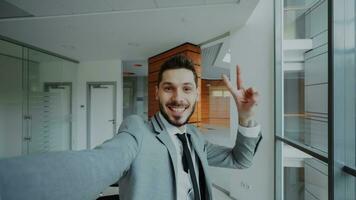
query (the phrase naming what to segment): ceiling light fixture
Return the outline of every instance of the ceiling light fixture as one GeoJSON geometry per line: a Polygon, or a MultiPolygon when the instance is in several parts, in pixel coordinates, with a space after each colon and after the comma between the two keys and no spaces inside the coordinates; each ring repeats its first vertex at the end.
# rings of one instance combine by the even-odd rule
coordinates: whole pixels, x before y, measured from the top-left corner
{"type": "Polygon", "coordinates": [[[229,51],[228,53],[226,53],[222,61],[226,63],[231,63],[231,55],[229,51]]]}

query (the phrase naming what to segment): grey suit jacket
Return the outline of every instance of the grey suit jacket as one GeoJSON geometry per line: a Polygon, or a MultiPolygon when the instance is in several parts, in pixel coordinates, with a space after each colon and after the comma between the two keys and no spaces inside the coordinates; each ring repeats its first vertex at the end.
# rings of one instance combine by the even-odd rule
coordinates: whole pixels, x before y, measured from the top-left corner
{"type": "MultiPolygon", "coordinates": [[[[176,199],[176,188],[177,160],[174,146],[157,114],[148,123],[138,116],[130,116],[123,121],[116,136],[92,150],[58,152],[26,156],[0,160],[0,200],[39,199],[61,200],[65,199],[82,200],[95,199],[99,193],[119,179],[120,193],[120,200],[171,200],[176,199]]],[[[187,132],[190,136],[193,147],[200,162],[200,169],[205,176],[205,193],[206,199],[212,199],[211,186],[207,169],[208,165],[221,167],[236,168],[246,168],[251,166],[253,156],[262,137],[254,138],[249,138],[238,133],[235,146],[231,148],[215,145],[205,141],[195,126],[188,125],[187,132]]]]}

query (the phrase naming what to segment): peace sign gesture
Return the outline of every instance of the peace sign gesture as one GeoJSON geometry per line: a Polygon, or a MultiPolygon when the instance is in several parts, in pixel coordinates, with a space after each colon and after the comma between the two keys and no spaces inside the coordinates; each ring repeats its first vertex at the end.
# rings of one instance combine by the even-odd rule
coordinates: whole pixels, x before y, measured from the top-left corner
{"type": "Polygon", "coordinates": [[[223,80],[235,101],[239,115],[239,122],[241,125],[245,125],[249,122],[248,121],[252,120],[254,113],[253,114],[253,109],[257,104],[258,92],[256,91],[251,87],[250,87],[246,89],[243,87],[240,69],[240,68],[237,64],[236,68],[237,86],[237,88],[234,88],[231,82],[225,74],[222,75],[223,80]]]}

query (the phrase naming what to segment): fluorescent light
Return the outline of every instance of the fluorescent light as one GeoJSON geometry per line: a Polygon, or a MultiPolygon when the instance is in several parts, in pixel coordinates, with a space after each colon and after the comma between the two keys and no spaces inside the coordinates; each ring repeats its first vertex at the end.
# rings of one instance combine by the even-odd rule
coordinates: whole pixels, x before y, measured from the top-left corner
{"type": "Polygon", "coordinates": [[[231,63],[231,55],[229,51],[228,53],[226,53],[222,61],[226,63],[231,63]]]}

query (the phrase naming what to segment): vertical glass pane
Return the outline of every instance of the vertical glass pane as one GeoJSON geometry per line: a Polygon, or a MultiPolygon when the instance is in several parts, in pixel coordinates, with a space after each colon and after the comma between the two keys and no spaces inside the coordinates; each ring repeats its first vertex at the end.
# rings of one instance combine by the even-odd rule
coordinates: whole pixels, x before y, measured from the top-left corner
{"type": "Polygon", "coordinates": [[[133,76],[129,75],[123,77],[124,90],[123,103],[123,117],[125,118],[130,115],[135,114],[139,115],[144,119],[148,120],[148,114],[147,116],[148,108],[148,88],[147,83],[148,81],[147,76],[133,76]]]}
{"type": "Polygon", "coordinates": [[[288,145],[284,144],[283,147],[283,162],[284,172],[283,176],[284,186],[284,200],[328,200],[328,168],[326,164],[319,160],[303,152],[288,145]]]}
{"type": "Polygon", "coordinates": [[[334,108],[333,112],[334,122],[333,126],[334,140],[334,150],[333,154],[335,158],[334,163],[334,199],[343,199],[352,200],[356,199],[356,177],[348,173],[343,172],[344,165],[350,168],[356,169],[356,84],[356,40],[355,36],[356,30],[356,14],[356,0],[342,0],[333,3],[333,27],[333,39],[334,43],[333,48],[334,53],[333,62],[333,68],[334,108]]]}
{"type": "Polygon", "coordinates": [[[28,130],[28,136],[30,140],[28,148],[28,153],[33,153],[64,150],[69,150],[71,147],[72,117],[72,83],[71,76],[63,76],[72,72],[67,62],[59,58],[37,51],[29,49],[28,52],[28,82],[29,86],[28,97],[28,115],[32,118],[28,130]]]}
{"type": "Polygon", "coordinates": [[[22,63],[22,47],[2,40],[0,40],[0,110],[0,158],[22,155],[22,123],[23,115],[22,111],[23,91],[23,83],[22,76],[23,78],[22,63]]]}
{"type": "Polygon", "coordinates": [[[284,137],[312,148],[316,153],[327,155],[328,146],[328,59],[327,38],[328,34],[327,18],[327,1],[323,0],[308,0],[304,1],[284,0],[283,58],[283,64],[284,90],[284,137]]]}

